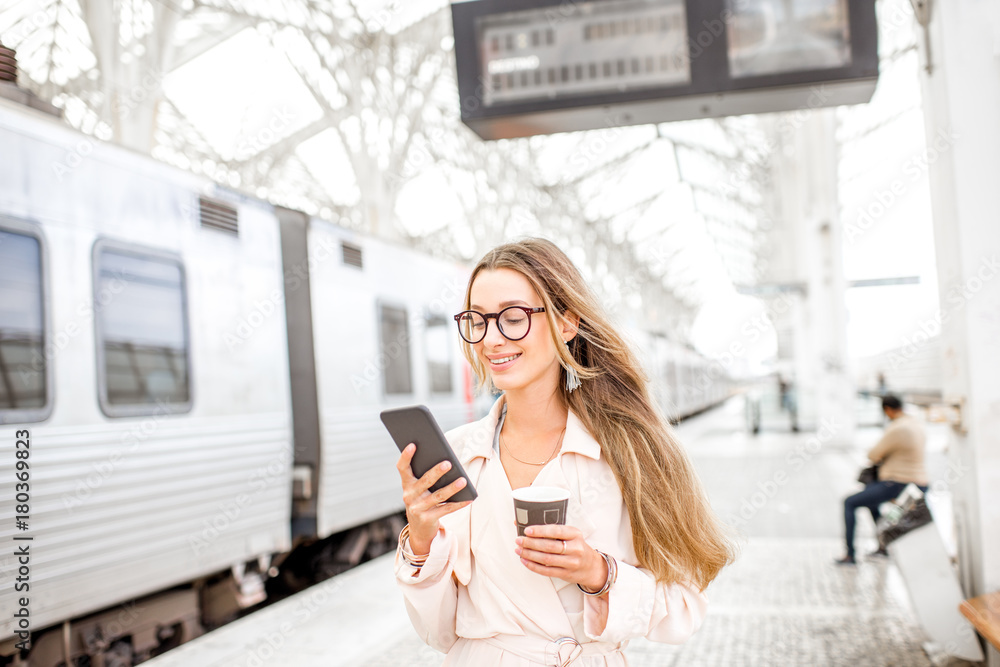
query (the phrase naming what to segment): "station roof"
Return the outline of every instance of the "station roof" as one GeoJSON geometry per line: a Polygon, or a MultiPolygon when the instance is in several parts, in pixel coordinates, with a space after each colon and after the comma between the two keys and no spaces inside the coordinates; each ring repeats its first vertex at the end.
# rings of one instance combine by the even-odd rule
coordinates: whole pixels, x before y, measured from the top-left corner
{"type": "Polygon", "coordinates": [[[63,109],[66,122],[101,139],[121,143],[240,191],[468,262],[506,238],[537,233],[560,239],[604,291],[640,293],[652,284],[663,290],[667,304],[688,319],[700,302],[737,284],[754,284],[759,274],[758,249],[765,240],[760,224],[769,141],[754,116],[631,127],[484,143],[459,122],[450,19],[447,0],[123,0],[117,4],[87,0],[0,1],[0,41],[17,50],[22,84],[63,109]]]}

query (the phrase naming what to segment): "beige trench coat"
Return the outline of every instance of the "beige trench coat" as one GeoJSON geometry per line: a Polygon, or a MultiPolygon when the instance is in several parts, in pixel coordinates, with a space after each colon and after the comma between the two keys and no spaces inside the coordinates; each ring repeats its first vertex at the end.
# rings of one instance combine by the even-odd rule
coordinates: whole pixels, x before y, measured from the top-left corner
{"type": "Polygon", "coordinates": [[[571,491],[566,523],[579,528],[588,544],[615,557],[619,565],[617,581],[606,598],[586,597],[575,584],[533,573],[521,564],[514,551],[516,532],[510,484],[492,445],[504,398],[500,397],[485,419],[452,430],[446,435],[479,494],[471,505],[444,517],[425,564],[419,571],[405,563],[397,551],[395,571],[411,621],[420,637],[429,645],[448,654],[444,665],[519,667],[564,664],[576,646],[553,643],[566,636],[582,644],[582,655],[572,662],[573,667],[627,666],[622,650],[630,638],[645,637],[655,642],[682,644],[698,629],[706,613],[707,597],[694,586],[657,584],[651,573],[637,566],[629,520],[616,480],[597,443],[571,411],[560,453],[540,471],[533,484],[566,488],[571,491]]]}

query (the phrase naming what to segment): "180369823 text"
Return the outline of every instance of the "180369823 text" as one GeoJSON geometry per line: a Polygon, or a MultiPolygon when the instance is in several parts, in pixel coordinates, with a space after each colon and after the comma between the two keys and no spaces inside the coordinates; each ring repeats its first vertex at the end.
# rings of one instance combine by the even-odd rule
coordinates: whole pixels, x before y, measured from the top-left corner
{"type": "Polygon", "coordinates": [[[30,585],[30,544],[33,538],[28,534],[30,517],[30,432],[26,430],[18,430],[15,435],[16,441],[14,450],[15,460],[15,482],[14,489],[15,511],[15,527],[17,531],[14,537],[14,555],[16,566],[16,575],[13,582],[16,601],[15,610],[13,615],[16,622],[16,634],[20,641],[16,645],[18,649],[25,650],[30,649],[31,628],[29,599],[30,585]]]}

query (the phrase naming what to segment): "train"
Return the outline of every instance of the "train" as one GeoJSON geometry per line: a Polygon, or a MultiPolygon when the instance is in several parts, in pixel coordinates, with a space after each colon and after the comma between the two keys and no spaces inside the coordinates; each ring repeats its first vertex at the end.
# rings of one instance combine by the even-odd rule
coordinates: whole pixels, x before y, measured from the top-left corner
{"type": "MultiPolygon", "coordinates": [[[[383,408],[427,404],[445,430],[483,415],[494,397],[477,394],[450,315],[460,309],[470,268],[254,198],[135,152],[85,135],[49,113],[0,97],[0,475],[0,609],[0,663],[47,667],[136,665],[274,598],[300,589],[394,546],[403,518],[395,448],[377,416],[383,408]]],[[[693,350],[659,333],[637,332],[658,402],[673,420],[698,412],[729,396],[729,381],[693,350]]]]}

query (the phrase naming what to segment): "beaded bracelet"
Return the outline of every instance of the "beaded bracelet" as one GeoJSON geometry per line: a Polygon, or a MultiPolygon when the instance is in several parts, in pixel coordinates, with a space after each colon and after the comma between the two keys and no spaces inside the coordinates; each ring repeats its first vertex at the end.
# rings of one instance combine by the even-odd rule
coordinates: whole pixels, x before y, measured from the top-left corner
{"type": "Polygon", "coordinates": [[[425,564],[429,554],[418,556],[412,553],[408,548],[409,530],[409,524],[406,524],[400,533],[398,541],[398,547],[404,562],[411,566],[419,569],[425,564]]]}
{"type": "Polygon", "coordinates": [[[607,593],[615,582],[617,577],[617,561],[611,556],[598,550],[597,553],[603,557],[607,565],[608,576],[606,581],[602,587],[596,591],[589,591],[578,583],[577,586],[585,595],[598,597],[607,593]]]}

